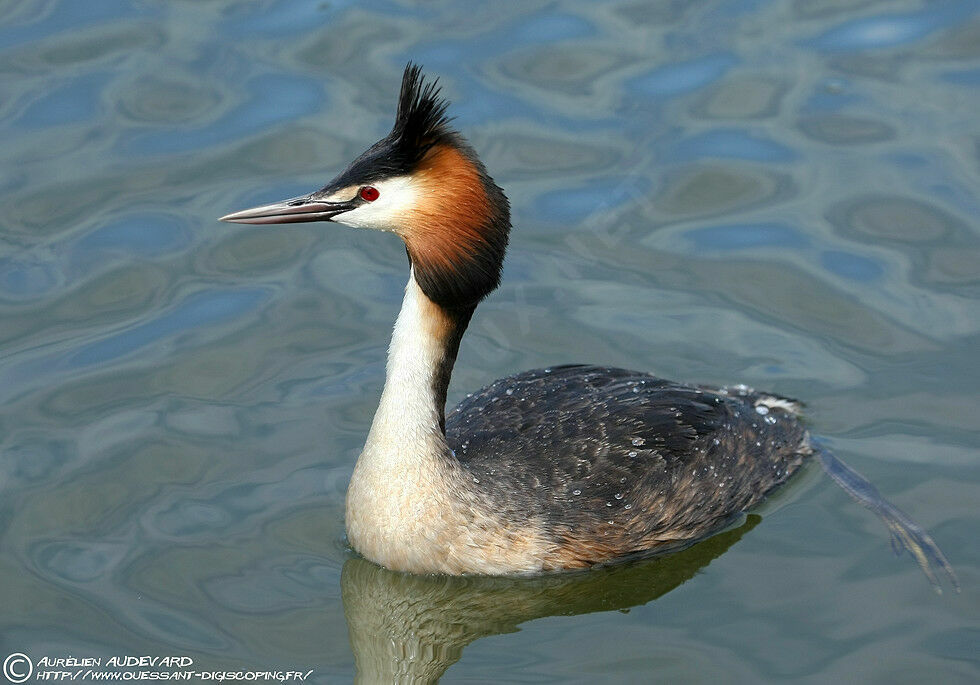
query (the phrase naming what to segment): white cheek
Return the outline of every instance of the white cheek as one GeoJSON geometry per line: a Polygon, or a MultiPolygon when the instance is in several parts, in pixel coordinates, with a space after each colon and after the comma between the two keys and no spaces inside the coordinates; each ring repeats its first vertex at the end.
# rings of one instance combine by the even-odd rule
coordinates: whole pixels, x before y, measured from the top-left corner
{"type": "Polygon", "coordinates": [[[373,202],[363,204],[356,208],[337,216],[333,221],[354,227],[396,231],[403,218],[416,206],[418,191],[417,185],[408,177],[404,176],[384,180],[373,185],[379,192],[379,198],[373,202]]]}

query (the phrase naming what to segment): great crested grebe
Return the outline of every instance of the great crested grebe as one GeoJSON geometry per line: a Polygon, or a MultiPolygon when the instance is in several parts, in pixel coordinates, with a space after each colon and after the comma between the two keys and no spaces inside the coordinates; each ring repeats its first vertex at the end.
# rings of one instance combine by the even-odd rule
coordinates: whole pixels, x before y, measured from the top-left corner
{"type": "Polygon", "coordinates": [[[807,458],[817,455],[827,473],[859,502],[879,515],[891,530],[896,551],[909,549],[935,587],[939,586],[932,567],[943,569],[958,588],[952,568],[928,534],[882,497],[869,482],[813,442],[798,418],[800,405],[794,400],[740,386],[729,388],[684,385],[639,372],[583,364],[528,371],[502,379],[470,395],[445,417],[447,390],[460,341],[478,303],[497,287],[510,231],[509,202],[467,142],[451,127],[437,81],[426,82],[419,67],[409,63],[404,72],[394,128],[323,188],[308,195],[227,215],[221,220],[254,225],[325,221],[396,233],[405,243],[411,268],[402,306],[394,327],[383,394],[347,492],[346,526],[349,543],[363,556],[390,569],[418,573],[524,574],[582,568],[684,546],[724,529],[792,476],[807,458]]]}

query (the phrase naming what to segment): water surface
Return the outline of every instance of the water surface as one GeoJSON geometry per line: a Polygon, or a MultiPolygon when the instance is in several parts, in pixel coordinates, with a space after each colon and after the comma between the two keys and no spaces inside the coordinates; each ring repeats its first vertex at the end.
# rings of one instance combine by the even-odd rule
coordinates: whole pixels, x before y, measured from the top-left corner
{"type": "Polygon", "coordinates": [[[443,682],[975,682],[978,677],[978,409],[980,305],[980,12],[970,0],[741,2],[191,2],[27,0],[0,5],[0,207],[0,654],[82,656],[187,654],[203,669],[312,669],[311,683],[349,682],[358,663],[384,665],[393,655],[363,635],[422,634],[417,617],[388,607],[415,606],[443,645],[433,657],[403,652],[399,668],[448,668],[443,682]],[[463,346],[449,401],[499,376],[536,366],[579,361],[625,366],[693,382],[745,383],[806,400],[812,429],[932,532],[960,575],[963,594],[936,596],[911,560],[893,558],[883,527],[819,474],[810,473],[759,518],[676,557],[584,579],[528,583],[405,579],[356,560],[343,542],[343,493],[381,390],[387,341],[406,276],[404,250],[393,237],[312,224],[263,230],[215,222],[223,213],[317,188],[390,127],[401,68],[411,58],[440,76],[458,122],[512,200],[515,229],[502,287],[480,308],[463,346]]]}

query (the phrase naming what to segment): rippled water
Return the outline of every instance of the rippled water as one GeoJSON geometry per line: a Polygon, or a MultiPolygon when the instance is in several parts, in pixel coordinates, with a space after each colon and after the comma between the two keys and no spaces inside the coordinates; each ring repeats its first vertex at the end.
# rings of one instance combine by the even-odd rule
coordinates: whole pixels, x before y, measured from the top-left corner
{"type": "Polygon", "coordinates": [[[313,669],[312,682],[347,682],[357,660],[366,676],[411,669],[450,682],[747,682],[794,679],[816,682],[975,682],[978,675],[978,329],[980,325],[980,11],[972,0],[941,1],[439,3],[54,1],[30,0],[0,4],[0,151],[0,494],[0,651],[52,656],[191,655],[199,669],[313,669]],[[343,543],[343,493],[380,392],[385,347],[406,274],[403,248],[393,238],[313,224],[261,230],[215,222],[225,212],[316,188],[390,126],[400,69],[409,58],[441,76],[458,122],[513,201],[515,228],[503,286],[479,311],[462,349],[450,401],[496,377],[534,366],[577,360],[622,365],[689,381],[747,383],[805,399],[814,430],[933,533],[959,573],[963,594],[935,596],[913,562],[893,558],[881,525],[822,477],[805,477],[762,519],[654,564],[569,579],[516,582],[405,578],[353,558],[343,543]]]}

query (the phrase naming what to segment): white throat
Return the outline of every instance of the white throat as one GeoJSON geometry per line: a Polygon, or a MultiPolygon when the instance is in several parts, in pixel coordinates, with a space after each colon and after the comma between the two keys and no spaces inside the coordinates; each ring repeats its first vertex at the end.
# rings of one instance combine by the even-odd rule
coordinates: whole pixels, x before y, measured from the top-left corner
{"type": "Polygon", "coordinates": [[[384,390],[365,445],[365,451],[381,449],[395,457],[413,452],[423,443],[430,443],[430,437],[436,437],[444,444],[439,423],[441,408],[436,405],[435,382],[444,353],[443,342],[439,337],[439,322],[431,320],[434,307],[417,284],[412,271],[406,287],[402,306],[395,324],[389,349],[384,390]]]}
{"type": "Polygon", "coordinates": [[[412,274],[391,339],[385,387],[364,448],[356,464],[347,495],[346,526],[349,543],[364,556],[391,569],[421,573],[453,573],[475,572],[492,574],[540,571],[552,543],[525,521],[513,527],[497,515],[485,493],[477,488],[475,479],[451,453],[440,425],[443,398],[436,387],[446,381],[445,357],[460,324],[422,293],[412,274]]]}
{"type": "Polygon", "coordinates": [[[444,353],[444,318],[441,311],[422,293],[413,276],[408,281],[402,306],[395,325],[390,346],[385,387],[364,448],[356,464],[347,495],[346,527],[350,543],[367,557],[391,568],[424,570],[431,568],[434,551],[442,546],[433,537],[442,526],[449,505],[445,499],[453,487],[455,469],[440,424],[440,408],[437,404],[435,382],[444,353]]]}

